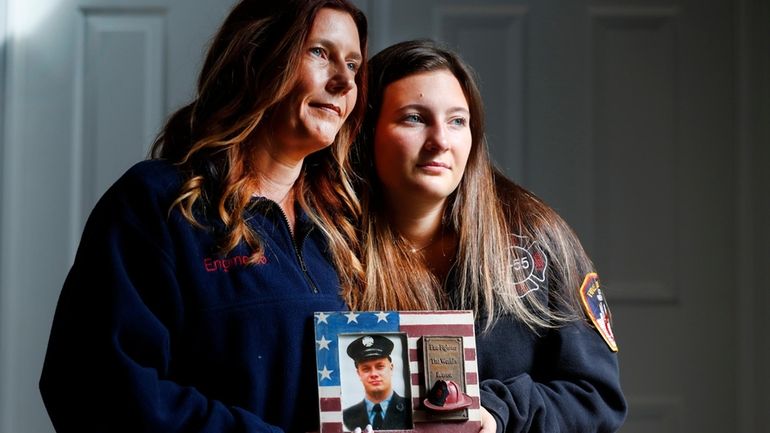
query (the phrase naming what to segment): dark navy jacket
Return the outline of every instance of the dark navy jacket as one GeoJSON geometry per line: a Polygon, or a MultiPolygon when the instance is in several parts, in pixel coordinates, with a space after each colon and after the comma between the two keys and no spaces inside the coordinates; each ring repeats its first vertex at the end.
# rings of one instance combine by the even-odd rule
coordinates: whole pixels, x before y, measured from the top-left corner
{"type": "Polygon", "coordinates": [[[503,317],[487,334],[477,329],[477,358],[481,388],[481,404],[497,417],[498,432],[512,433],[517,432],[572,433],[613,432],[619,429],[625,418],[627,407],[620,385],[617,357],[609,348],[597,331],[585,322],[576,322],[538,336],[513,318],[503,317]]]}
{"type": "Polygon", "coordinates": [[[339,294],[339,280],[326,252],[326,243],[319,229],[313,227],[303,213],[298,213],[294,243],[284,215],[275,203],[257,199],[247,218],[265,243],[265,260],[255,266],[245,264],[250,252],[243,245],[222,258],[217,252],[217,238],[210,230],[193,227],[177,210],[168,211],[178,192],[181,178],[174,167],[163,161],[145,161],[134,166],[102,197],[89,218],[74,263],[62,290],[54,320],[40,385],[42,396],[55,428],[60,432],[157,432],[167,433],[304,432],[318,429],[318,408],[312,312],[347,309],[339,294]]]}
{"type": "MultiPolygon", "coordinates": [[[[627,407],[620,385],[617,353],[612,352],[599,333],[586,321],[577,321],[559,328],[540,331],[539,336],[512,316],[502,316],[487,333],[482,330],[485,319],[478,319],[476,329],[477,359],[480,383],[481,403],[497,420],[497,432],[565,433],[616,432],[626,417],[627,407]]],[[[456,295],[454,278],[450,276],[446,287],[451,295],[456,295]]],[[[547,288],[543,288],[526,296],[547,296],[547,288]]]]}
{"type": "MultiPolygon", "coordinates": [[[[394,391],[386,412],[383,418],[382,430],[401,430],[410,429],[412,425],[411,418],[411,414],[409,402],[394,391]]],[[[343,410],[343,421],[346,427],[352,432],[356,427],[363,429],[370,424],[369,417],[365,401],[363,400],[358,403],[343,410]]]]}

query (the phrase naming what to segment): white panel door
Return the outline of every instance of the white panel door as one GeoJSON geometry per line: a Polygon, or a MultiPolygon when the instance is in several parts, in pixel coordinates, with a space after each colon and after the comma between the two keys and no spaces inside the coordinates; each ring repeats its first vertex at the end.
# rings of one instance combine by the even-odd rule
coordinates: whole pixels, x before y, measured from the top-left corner
{"type": "Polygon", "coordinates": [[[52,431],[37,385],[55,304],[88,213],[104,190],[132,163],[144,158],[167,113],[191,97],[205,46],[233,2],[225,0],[3,0],[8,10],[7,32],[2,32],[8,69],[3,104],[6,118],[2,154],[2,246],[0,260],[0,433],[41,433],[52,431]]]}
{"type": "MultiPolygon", "coordinates": [[[[623,432],[712,432],[739,431],[745,420],[739,420],[739,334],[738,299],[747,288],[737,285],[738,246],[735,231],[738,184],[734,118],[734,3],[728,0],[700,1],[480,0],[372,0],[365,2],[375,38],[372,52],[399,40],[422,37],[440,38],[458,49],[479,73],[489,121],[489,138],[494,158],[512,177],[544,198],[576,229],[597,264],[613,310],[619,343],[623,386],[630,404],[630,415],[623,432]]],[[[750,405],[742,414],[753,414],[750,405]]]]}

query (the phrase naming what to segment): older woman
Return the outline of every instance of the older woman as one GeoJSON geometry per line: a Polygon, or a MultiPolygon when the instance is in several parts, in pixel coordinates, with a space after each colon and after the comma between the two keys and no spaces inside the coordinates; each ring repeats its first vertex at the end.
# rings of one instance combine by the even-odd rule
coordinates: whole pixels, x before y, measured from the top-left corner
{"type": "Polygon", "coordinates": [[[352,290],[344,294],[352,308],[363,310],[473,309],[477,318],[477,343],[483,432],[592,432],[617,430],[625,417],[626,405],[620,386],[615,344],[606,307],[593,266],[571,229],[553,210],[529,192],[500,175],[489,161],[484,135],[483,105],[470,68],[455,54],[430,41],[408,41],[387,48],[370,60],[369,112],[356,148],[364,222],[363,258],[366,265],[367,288],[362,292],[352,290]]]}
{"type": "Polygon", "coordinates": [[[172,116],[153,147],[154,159],[136,164],[104,195],[91,214],[57,308],[40,385],[43,399],[58,432],[247,432],[310,431],[318,428],[312,325],[312,312],[346,308],[338,291],[359,288],[363,269],[351,250],[356,234],[351,222],[358,209],[348,178],[347,150],[363,119],[367,34],[366,17],[346,0],[289,0],[272,2],[243,0],[230,13],[210,47],[200,76],[196,98],[172,116]]]}

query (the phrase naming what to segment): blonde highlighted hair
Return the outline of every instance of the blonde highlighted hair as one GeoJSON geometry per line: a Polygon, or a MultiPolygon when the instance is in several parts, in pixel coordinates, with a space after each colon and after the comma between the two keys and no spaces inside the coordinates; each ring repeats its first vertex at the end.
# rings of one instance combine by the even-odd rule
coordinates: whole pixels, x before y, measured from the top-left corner
{"type": "MultiPolygon", "coordinates": [[[[288,0],[269,2],[254,0],[242,0],[232,10],[212,41],[199,77],[196,96],[192,102],[175,112],[169,119],[153,145],[150,157],[167,159],[178,166],[186,178],[173,205],[193,224],[201,226],[200,215],[221,220],[226,228],[220,251],[225,255],[243,241],[253,250],[252,262],[257,262],[263,256],[263,246],[258,235],[245,223],[244,212],[252,199],[250,192],[257,180],[250,163],[255,135],[268,126],[272,111],[292,90],[297,80],[306,37],[318,12],[324,7],[348,12],[357,26],[362,57],[367,57],[367,23],[364,14],[347,0],[288,0]]],[[[352,141],[362,124],[366,101],[367,69],[363,64],[354,79],[358,88],[356,106],[330,146],[305,158],[302,171],[294,186],[294,198],[327,237],[333,261],[339,272],[342,286],[350,290],[360,287],[363,269],[355,253],[358,243],[355,222],[361,210],[350,180],[351,167],[347,157],[352,141]]]]}

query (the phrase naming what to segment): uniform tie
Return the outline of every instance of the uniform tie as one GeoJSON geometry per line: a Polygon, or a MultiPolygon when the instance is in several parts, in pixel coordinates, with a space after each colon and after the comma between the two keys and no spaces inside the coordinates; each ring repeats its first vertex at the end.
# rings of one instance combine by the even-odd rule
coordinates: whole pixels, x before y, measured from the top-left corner
{"type": "Polygon", "coordinates": [[[382,406],[378,403],[373,406],[374,417],[372,426],[374,430],[381,430],[383,427],[383,422],[384,422],[382,414],[382,406]]]}

